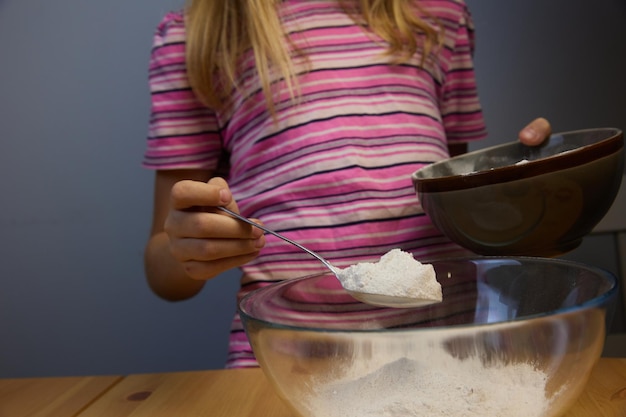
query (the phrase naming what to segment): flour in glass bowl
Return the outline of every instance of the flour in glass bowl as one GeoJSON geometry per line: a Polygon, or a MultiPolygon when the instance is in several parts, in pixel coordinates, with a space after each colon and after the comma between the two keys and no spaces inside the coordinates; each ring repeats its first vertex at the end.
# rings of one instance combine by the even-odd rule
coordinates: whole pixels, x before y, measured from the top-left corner
{"type": "MultiPolygon", "coordinates": [[[[545,415],[558,393],[551,399],[546,394],[547,374],[530,363],[497,362],[486,364],[478,357],[457,358],[443,347],[445,338],[459,336],[455,330],[437,343],[429,337],[421,341],[413,340],[409,356],[388,350],[390,346],[384,345],[383,351],[369,351],[369,361],[356,354],[357,361],[348,361],[343,369],[336,368],[334,376],[325,375],[312,379],[310,395],[305,399],[311,416],[320,417],[537,417],[545,415]]],[[[394,249],[382,256],[378,263],[359,263],[342,270],[339,277],[345,289],[371,293],[442,300],[442,290],[431,264],[420,264],[409,253],[394,249]]],[[[365,343],[370,350],[377,344],[365,343]]]]}
{"type": "MultiPolygon", "coordinates": [[[[312,416],[375,417],[542,417],[549,408],[551,400],[546,398],[545,389],[548,375],[527,363],[493,365],[488,367],[476,358],[443,360],[431,351],[421,360],[402,358],[393,360],[372,371],[357,377],[347,375],[337,380],[312,385],[313,396],[308,400],[312,416]]],[[[359,364],[354,364],[350,374],[359,373],[359,364]]]]}
{"type": "Polygon", "coordinates": [[[384,255],[375,263],[364,262],[353,265],[340,271],[339,278],[344,288],[348,290],[366,293],[430,300],[434,302],[442,301],[442,288],[437,280],[433,266],[429,264],[423,264],[413,258],[410,253],[397,249],[393,249],[384,255]]]}

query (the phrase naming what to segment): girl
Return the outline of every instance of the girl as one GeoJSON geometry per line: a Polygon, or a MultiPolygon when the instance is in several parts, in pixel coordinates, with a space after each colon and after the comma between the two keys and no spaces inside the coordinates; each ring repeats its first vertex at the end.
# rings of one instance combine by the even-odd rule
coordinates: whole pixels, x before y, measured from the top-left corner
{"type": "MultiPolygon", "coordinates": [[[[165,299],[178,300],[195,296],[206,281],[231,268],[242,268],[240,296],[271,282],[323,271],[323,267],[315,258],[211,208],[222,205],[251,217],[322,254],[339,267],[374,260],[393,248],[402,248],[421,260],[455,256],[467,253],[444,237],[423,213],[411,183],[411,173],[425,165],[465,151],[469,142],[485,137],[485,128],[476,89],[472,57],[474,38],[471,16],[463,0],[191,0],[183,12],[167,14],[156,31],[150,66],[152,113],[144,165],[156,171],[152,232],[145,251],[146,276],[153,291],[165,299]]],[[[227,368],[258,365],[236,315],[232,327],[227,368]]],[[[522,131],[520,139],[531,145],[549,135],[549,123],[539,118],[522,131]]]]}

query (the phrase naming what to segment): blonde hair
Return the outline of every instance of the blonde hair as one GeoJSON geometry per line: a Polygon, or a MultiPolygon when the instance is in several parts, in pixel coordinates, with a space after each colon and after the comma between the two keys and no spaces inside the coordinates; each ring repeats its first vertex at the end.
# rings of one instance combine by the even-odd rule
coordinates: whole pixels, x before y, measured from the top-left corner
{"type": "MultiPolygon", "coordinates": [[[[213,109],[221,109],[226,98],[237,85],[239,62],[244,53],[251,49],[254,55],[256,67],[269,111],[274,112],[272,89],[272,74],[276,72],[281,75],[293,97],[296,86],[293,57],[300,53],[290,42],[284,31],[277,9],[282,0],[187,0],[186,17],[186,58],[190,85],[201,100],[213,109]]],[[[357,5],[351,8],[345,0],[339,0],[340,4],[356,23],[375,33],[388,43],[387,53],[394,64],[405,62],[422,49],[421,66],[435,47],[442,43],[439,30],[418,17],[415,0],[359,0],[357,5]]]]}

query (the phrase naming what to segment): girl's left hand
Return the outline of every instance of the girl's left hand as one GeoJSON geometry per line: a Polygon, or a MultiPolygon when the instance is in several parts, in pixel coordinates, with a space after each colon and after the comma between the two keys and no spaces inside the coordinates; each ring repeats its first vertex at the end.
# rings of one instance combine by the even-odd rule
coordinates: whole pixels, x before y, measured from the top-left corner
{"type": "Polygon", "coordinates": [[[541,144],[545,140],[551,135],[551,127],[549,122],[544,118],[537,118],[530,123],[524,128],[519,132],[519,140],[523,143],[530,146],[535,146],[541,144]]]}

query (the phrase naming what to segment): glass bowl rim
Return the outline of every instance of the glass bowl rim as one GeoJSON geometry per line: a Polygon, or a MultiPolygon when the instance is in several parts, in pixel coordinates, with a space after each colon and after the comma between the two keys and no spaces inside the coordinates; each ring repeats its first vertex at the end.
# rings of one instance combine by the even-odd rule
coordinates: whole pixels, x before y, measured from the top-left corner
{"type": "Polygon", "coordinates": [[[308,327],[274,322],[260,318],[248,313],[242,306],[256,294],[272,289],[278,286],[285,286],[313,278],[333,275],[329,272],[321,272],[299,277],[274,282],[268,286],[256,289],[245,295],[237,304],[237,311],[245,327],[245,321],[254,322],[276,330],[290,330],[299,332],[318,333],[362,333],[366,334],[377,333],[389,334],[434,331],[457,329],[472,329],[478,331],[486,330],[495,326],[524,324],[540,318],[555,317],[600,306],[607,303],[617,295],[618,287],[618,280],[616,275],[607,269],[572,260],[522,256],[467,256],[447,259],[441,259],[422,262],[460,262],[477,261],[481,262],[488,261],[529,261],[537,263],[554,263],[586,270],[604,278],[610,286],[606,291],[584,302],[571,306],[554,309],[539,313],[524,315],[513,319],[482,323],[470,323],[451,325],[442,325],[427,327],[399,328],[362,329],[350,328],[345,329],[335,328],[328,328],[312,326],[308,327]]]}

